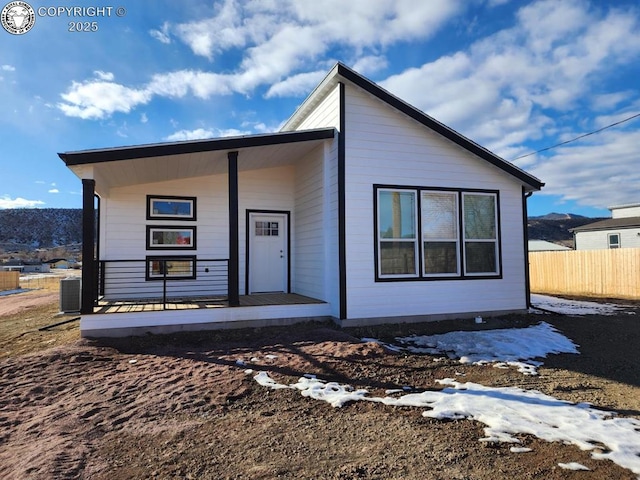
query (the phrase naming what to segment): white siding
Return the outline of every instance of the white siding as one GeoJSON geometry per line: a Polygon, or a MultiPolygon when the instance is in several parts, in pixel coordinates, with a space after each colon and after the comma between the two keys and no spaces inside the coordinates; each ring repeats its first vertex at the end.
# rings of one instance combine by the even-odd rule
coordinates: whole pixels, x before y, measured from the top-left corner
{"type": "MultiPolygon", "coordinates": [[[[229,259],[228,238],[228,175],[210,176],[110,189],[109,197],[101,200],[101,249],[100,256],[101,260],[143,260],[150,255],[195,255],[200,259],[229,259]],[[146,220],[146,195],[193,196],[197,198],[197,221],[146,220]],[[146,250],[146,229],[147,225],[197,226],[197,250],[146,250]]],[[[294,212],[294,184],[295,170],[293,166],[266,169],[239,172],[239,208],[240,294],[245,293],[246,227],[246,210],[277,210],[294,212]]],[[[160,293],[160,282],[145,282],[145,292],[147,296],[160,293]]],[[[137,278],[132,277],[132,281],[144,282],[144,267],[142,262],[136,265],[141,270],[137,278]]],[[[126,298],[140,296],[140,285],[130,291],[126,298]]],[[[295,253],[295,241],[291,246],[295,253]]],[[[295,224],[294,215],[291,224],[295,224]]]]}
{"type": "Polygon", "coordinates": [[[612,218],[621,218],[640,217],[640,205],[627,205],[629,206],[610,207],[611,212],[612,214],[612,218]]]}
{"type": "Polygon", "coordinates": [[[294,280],[292,290],[297,293],[330,302],[338,313],[337,223],[336,164],[337,142],[327,143],[318,148],[296,164],[296,186],[295,215],[296,221],[294,233],[295,245],[294,280]]]}
{"type": "Polygon", "coordinates": [[[576,232],[575,236],[576,250],[584,250],[605,249],[609,249],[608,235],[614,233],[620,235],[620,248],[640,248],[640,228],[625,228],[623,229],[615,229],[604,231],[592,231],[576,232]]]}
{"type": "Polygon", "coordinates": [[[297,130],[333,127],[339,130],[340,122],[340,111],[339,107],[340,99],[339,90],[339,85],[336,86],[307,116],[302,123],[298,126],[297,130]]]}
{"type": "MultiPolygon", "coordinates": [[[[296,292],[324,300],[330,303],[333,316],[339,317],[339,277],[338,254],[338,189],[337,185],[338,173],[337,157],[338,153],[338,142],[337,138],[332,142],[325,142],[320,165],[315,164],[311,165],[305,164],[299,167],[297,181],[302,182],[297,191],[297,215],[308,215],[302,228],[295,230],[299,241],[305,242],[305,247],[297,257],[302,262],[296,272],[296,292]],[[323,270],[318,272],[310,271],[318,261],[317,253],[312,253],[312,247],[317,246],[320,241],[324,243],[322,251],[323,270]],[[312,240],[309,237],[312,232],[305,229],[318,220],[323,228],[323,235],[312,240]],[[312,205],[316,214],[311,214],[304,205],[310,205],[317,201],[322,201],[321,216],[318,211],[318,205],[312,205]],[[311,188],[312,182],[317,182],[316,188],[311,188]],[[297,274],[301,275],[299,284],[297,274]],[[324,278],[318,278],[321,272],[324,278]]],[[[340,88],[337,84],[308,115],[298,127],[298,130],[331,127],[340,129],[340,88]]]]}
{"type": "Polygon", "coordinates": [[[408,118],[360,89],[348,86],[346,98],[346,210],[348,319],[373,317],[426,315],[522,309],[526,308],[521,184],[507,174],[408,118]],[[503,274],[501,279],[473,280],[376,282],[374,269],[373,184],[382,184],[447,188],[500,190],[501,255],[503,274]]]}

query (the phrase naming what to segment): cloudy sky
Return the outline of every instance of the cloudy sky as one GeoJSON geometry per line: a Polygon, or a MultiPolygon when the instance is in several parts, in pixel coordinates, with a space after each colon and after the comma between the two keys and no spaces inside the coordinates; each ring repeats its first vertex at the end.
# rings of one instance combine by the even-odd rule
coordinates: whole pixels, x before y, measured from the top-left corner
{"type": "Polygon", "coordinates": [[[56,152],[276,131],[337,60],[344,63],[444,123],[542,179],[547,186],[529,200],[530,215],[567,211],[590,216],[608,215],[607,206],[640,202],[640,118],[626,120],[640,113],[640,5],[637,1],[395,0],[222,0],[216,1],[122,0],[117,3],[59,1],[55,4],[31,0],[37,23],[26,35],[11,35],[0,28],[0,141],[0,207],[80,207],[80,181],[66,169],[56,152]],[[90,17],[58,15],[57,7],[78,5],[110,8],[110,16],[90,17]],[[96,22],[81,25],[97,31],[70,32],[77,22],[96,22]],[[576,141],[556,145],[599,130],[576,141]]]}

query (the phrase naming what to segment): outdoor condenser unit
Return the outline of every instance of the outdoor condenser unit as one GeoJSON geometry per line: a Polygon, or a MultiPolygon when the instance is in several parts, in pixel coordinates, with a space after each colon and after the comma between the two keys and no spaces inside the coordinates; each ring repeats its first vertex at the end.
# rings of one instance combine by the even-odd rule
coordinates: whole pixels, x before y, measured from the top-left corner
{"type": "Polygon", "coordinates": [[[81,278],[66,278],[60,280],[60,311],[66,313],[75,312],[79,312],[81,308],[81,278]]]}

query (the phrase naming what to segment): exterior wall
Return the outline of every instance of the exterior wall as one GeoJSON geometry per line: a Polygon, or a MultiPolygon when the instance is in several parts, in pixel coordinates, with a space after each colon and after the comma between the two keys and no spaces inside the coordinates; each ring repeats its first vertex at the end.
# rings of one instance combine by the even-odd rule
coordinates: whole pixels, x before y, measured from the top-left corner
{"type": "Polygon", "coordinates": [[[307,116],[297,129],[297,130],[301,130],[328,127],[333,127],[339,130],[340,124],[340,90],[338,84],[307,116]]]}
{"type": "Polygon", "coordinates": [[[640,217],[640,205],[627,205],[629,206],[611,207],[610,209],[612,214],[612,218],[616,219],[617,218],[621,218],[640,217]]]}
{"type": "Polygon", "coordinates": [[[622,228],[617,229],[598,231],[591,231],[575,232],[575,240],[576,250],[584,250],[609,249],[608,235],[612,233],[620,234],[620,248],[640,248],[640,228],[622,228]]]}
{"type": "Polygon", "coordinates": [[[347,318],[351,319],[393,316],[437,315],[456,313],[521,310],[526,307],[521,184],[504,172],[451,143],[361,90],[349,84],[346,96],[346,162],[347,318]],[[502,279],[493,279],[375,282],[374,219],[373,184],[382,184],[450,188],[499,190],[500,205],[501,251],[502,279]]]}
{"type": "Polygon", "coordinates": [[[338,311],[338,298],[337,239],[337,172],[336,168],[337,142],[334,141],[316,149],[296,164],[295,195],[295,228],[294,232],[295,246],[294,292],[329,302],[335,309],[336,316],[338,311]]]}
{"type": "MultiPolygon", "coordinates": [[[[318,152],[321,164],[304,162],[297,168],[296,181],[299,185],[296,191],[296,221],[304,222],[296,230],[296,237],[303,247],[298,256],[301,260],[300,269],[296,269],[296,279],[300,278],[302,283],[297,283],[295,292],[324,300],[331,304],[331,315],[339,318],[339,273],[338,250],[338,143],[336,138],[333,142],[325,142],[322,153],[318,152]],[[316,210],[312,213],[306,206],[313,197],[315,201],[322,201],[322,213],[316,210]],[[311,253],[311,246],[318,247],[322,241],[322,259],[311,253]],[[317,231],[312,233],[312,226],[322,225],[321,237],[316,235],[317,231]],[[319,265],[320,260],[323,266],[321,271],[313,271],[315,265],[319,265]],[[318,277],[322,272],[323,278],[318,277]]],[[[300,125],[298,130],[328,127],[340,128],[340,89],[337,85],[308,115],[300,125]]]]}
{"type": "MultiPolygon", "coordinates": [[[[138,269],[137,277],[131,280],[143,283],[145,296],[161,295],[162,282],[144,281],[144,258],[150,255],[195,255],[199,259],[229,259],[228,236],[228,179],[227,174],[116,188],[111,189],[108,197],[101,200],[101,225],[100,260],[140,260],[130,266],[138,269]],[[146,220],[146,195],[192,196],[197,198],[197,221],[146,220]],[[146,225],[197,226],[197,250],[146,250],[146,225]]],[[[246,209],[294,211],[294,182],[295,170],[293,166],[239,172],[239,185],[240,293],[245,294],[246,230],[246,209]]],[[[142,294],[139,284],[127,294],[118,293],[118,298],[136,298],[142,294]]],[[[169,282],[172,286],[188,284],[189,280],[169,282]]],[[[289,229],[295,224],[293,216],[289,229]]],[[[295,253],[295,243],[291,245],[295,253]]],[[[108,299],[110,292],[105,292],[108,299]]],[[[293,252],[292,263],[295,257],[293,252]]]]}

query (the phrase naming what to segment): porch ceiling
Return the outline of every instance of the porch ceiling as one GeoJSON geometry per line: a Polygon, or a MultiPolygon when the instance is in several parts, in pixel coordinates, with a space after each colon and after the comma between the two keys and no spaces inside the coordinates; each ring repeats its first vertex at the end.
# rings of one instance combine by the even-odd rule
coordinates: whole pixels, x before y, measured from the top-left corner
{"type": "Polygon", "coordinates": [[[227,155],[230,151],[238,151],[238,169],[242,171],[276,167],[293,164],[335,134],[333,128],[301,132],[290,132],[274,134],[166,144],[65,153],[59,155],[79,178],[95,178],[97,191],[117,187],[226,173],[228,168],[227,155]]]}

